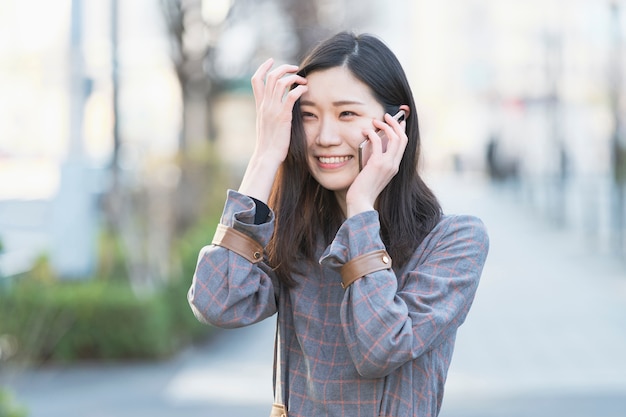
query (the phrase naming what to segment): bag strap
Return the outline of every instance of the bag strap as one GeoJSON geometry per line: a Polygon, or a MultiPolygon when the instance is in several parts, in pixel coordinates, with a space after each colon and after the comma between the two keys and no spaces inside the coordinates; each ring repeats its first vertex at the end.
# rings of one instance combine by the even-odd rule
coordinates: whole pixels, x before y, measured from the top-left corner
{"type": "Polygon", "coordinates": [[[280,352],[281,346],[280,341],[279,322],[277,318],[276,327],[276,332],[274,350],[274,365],[273,369],[274,389],[274,403],[271,412],[270,417],[287,417],[287,408],[283,401],[283,397],[281,379],[281,356],[280,352]]]}
{"type": "Polygon", "coordinates": [[[274,391],[275,403],[279,404],[283,403],[282,393],[281,374],[281,359],[280,348],[281,350],[280,340],[279,323],[277,319],[276,329],[275,344],[275,355],[274,378],[275,384],[274,391]]]}

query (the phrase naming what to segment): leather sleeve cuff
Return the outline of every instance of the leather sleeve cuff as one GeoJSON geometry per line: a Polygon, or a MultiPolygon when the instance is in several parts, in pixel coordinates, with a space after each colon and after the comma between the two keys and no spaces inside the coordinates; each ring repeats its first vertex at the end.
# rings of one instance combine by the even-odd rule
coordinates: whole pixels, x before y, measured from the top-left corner
{"type": "Polygon", "coordinates": [[[355,257],[345,264],[341,269],[342,282],[341,284],[344,289],[347,289],[353,282],[362,277],[373,272],[392,268],[392,261],[386,250],[379,250],[355,257]]]}
{"type": "Polygon", "coordinates": [[[263,260],[263,248],[259,243],[249,236],[231,227],[220,224],[217,227],[213,240],[211,244],[223,247],[232,251],[243,257],[253,263],[257,263],[263,260]]]}

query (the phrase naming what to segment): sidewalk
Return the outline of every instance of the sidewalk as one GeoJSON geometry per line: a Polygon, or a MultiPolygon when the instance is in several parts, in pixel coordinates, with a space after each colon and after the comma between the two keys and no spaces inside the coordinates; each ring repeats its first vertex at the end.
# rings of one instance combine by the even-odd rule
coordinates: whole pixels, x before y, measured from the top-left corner
{"type": "MultiPolygon", "coordinates": [[[[482,218],[490,232],[491,248],[476,299],[466,322],[460,329],[448,380],[441,417],[623,417],[626,413],[626,266],[586,245],[582,237],[566,230],[557,230],[517,201],[514,194],[500,191],[481,182],[437,177],[429,181],[449,213],[471,213],[482,218]]],[[[183,415],[187,417],[227,415],[238,417],[268,415],[272,399],[271,374],[274,328],[272,319],[244,329],[223,332],[206,346],[192,348],[170,361],[157,364],[97,365],[63,369],[51,368],[26,372],[12,376],[0,371],[0,384],[8,384],[15,392],[18,399],[31,410],[30,417],[172,416],[183,415]]]]}
{"type": "Polygon", "coordinates": [[[273,352],[274,322],[271,318],[257,325],[245,328],[220,332],[204,345],[191,347],[169,361],[160,362],[103,364],[85,364],[69,367],[54,366],[25,371],[0,369],[0,386],[8,386],[19,403],[29,409],[28,417],[177,417],[209,417],[223,415],[234,417],[252,417],[268,415],[273,397],[271,384],[273,352]]]}
{"type": "Polygon", "coordinates": [[[441,417],[520,417],[524,416],[613,417],[626,415],[626,265],[606,254],[598,253],[579,235],[569,230],[559,230],[519,201],[519,197],[512,193],[465,180],[460,182],[449,178],[431,181],[447,212],[463,212],[475,214],[483,219],[489,230],[491,247],[475,302],[466,322],[460,329],[448,380],[441,417]]]}

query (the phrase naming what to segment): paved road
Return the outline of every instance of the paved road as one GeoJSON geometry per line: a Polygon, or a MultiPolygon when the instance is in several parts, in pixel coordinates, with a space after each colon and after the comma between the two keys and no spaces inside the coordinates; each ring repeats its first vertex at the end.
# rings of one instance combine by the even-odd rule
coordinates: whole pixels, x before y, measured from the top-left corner
{"type": "MultiPolygon", "coordinates": [[[[460,329],[441,417],[626,417],[626,266],[592,248],[577,234],[552,227],[509,194],[473,181],[447,179],[432,182],[447,211],[473,213],[483,218],[490,231],[491,249],[478,294],[467,321],[460,329]]],[[[178,416],[215,416],[227,414],[236,417],[267,415],[271,398],[271,367],[274,329],[272,320],[248,328],[223,332],[205,345],[189,349],[170,361],[154,364],[95,365],[66,368],[50,368],[13,373],[3,369],[0,377],[30,409],[31,417],[178,416]]]]}

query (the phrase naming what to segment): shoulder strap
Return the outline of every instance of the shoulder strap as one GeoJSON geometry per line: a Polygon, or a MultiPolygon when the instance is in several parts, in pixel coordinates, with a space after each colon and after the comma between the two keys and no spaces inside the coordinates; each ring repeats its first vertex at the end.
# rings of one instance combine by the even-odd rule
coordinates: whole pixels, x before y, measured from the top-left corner
{"type": "Polygon", "coordinates": [[[281,357],[280,350],[281,348],[280,341],[279,322],[277,317],[276,327],[276,331],[274,351],[274,365],[273,369],[274,391],[274,402],[270,416],[271,417],[287,417],[287,409],[283,402],[283,397],[281,379],[281,357]]]}
{"type": "Polygon", "coordinates": [[[277,319],[276,329],[275,344],[275,350],[274,381],[274,392],[275,402],[282,405],[282,395],[281,372],[281,359],[280,348],[281,350],[280,340],[279,323],[277,319]]]}

